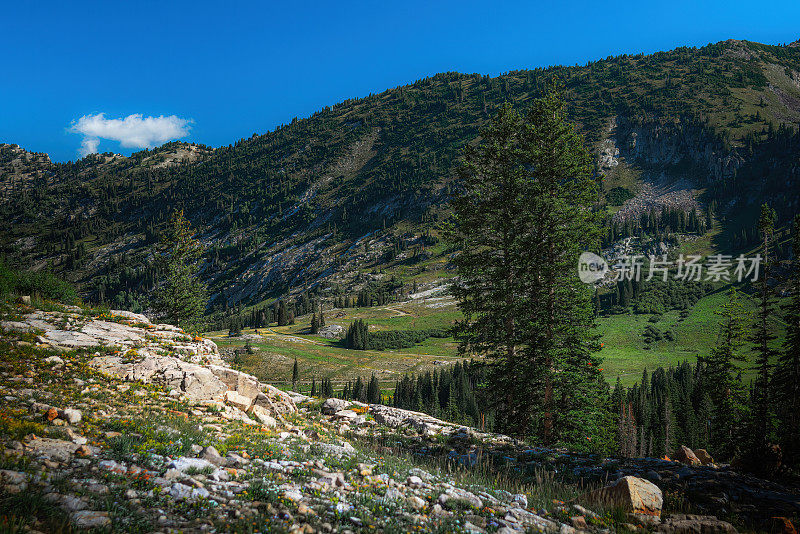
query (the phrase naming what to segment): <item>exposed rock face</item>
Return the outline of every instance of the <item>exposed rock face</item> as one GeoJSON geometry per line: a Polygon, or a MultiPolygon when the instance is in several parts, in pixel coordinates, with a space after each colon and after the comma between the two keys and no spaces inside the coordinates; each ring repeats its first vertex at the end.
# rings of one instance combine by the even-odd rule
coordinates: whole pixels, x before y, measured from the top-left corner
{"type": "Polygon", "coordinates": [[[693,452],[703,465],[710,465],[714,463],[713,457],[704,449],[695,449],[693,452]]]}
{"type": "Polygon", "coordinates": [[[138,381],[166,386],[179,391],[192,400],[219,400],[228,388],[225,383],[218,379],[211,370],[198,364],[187,362],[175,357],[147,355],[142,359],[131,361],[119,356],[103,356],[92,359],[90,363],[99,370],[110,375],[129,381],[138,381]]]}
{"type": "Polygon", "coordinates": [[[632,476],[625,476],[608,486],[590,493],[578,500],[597,503],[614,507],[619,507],[631,513],[640,520],[646,521],[660,518],[663,499],[661,490],[654,484],[646,480],[632,476]]]}
{"type": "Polygon", "coordinates": [[[663,121],[653,117],[617,117],[616,143],[622,150],[622,154],[631,160],[636,160],[643,164],[673,165],[686,161],[706,169],[708,181],[712,182],[732,178],[736,172],[744,163],[744,157],[737,153],[735,149],[725,150],[722,144],[706,131],[702,126],[684,121],[663,121]]]}

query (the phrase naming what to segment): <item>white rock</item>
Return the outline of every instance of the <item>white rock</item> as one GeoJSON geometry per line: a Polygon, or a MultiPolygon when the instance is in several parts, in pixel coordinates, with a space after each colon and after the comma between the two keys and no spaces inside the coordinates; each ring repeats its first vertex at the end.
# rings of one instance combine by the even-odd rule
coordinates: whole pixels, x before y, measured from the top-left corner
{"type": "Polygon", "coordinates": [[[265,426],[269,428],[273,428],[277,426],[277,422],[274,417],[270,414],[269,410],[259,405],[253,405],[250,409],[250,413],[260,422],[265,426]]]}
{"type": "Polygon", "coordinates": [[[179,457],[172,461],[167,466],[168,469],[174,469],[180,472],[184,472],[190,469],[198,470],[211,469],[216,469],[216,466],[208,460],[201,458],[197,458],[179,457]]]}
{"type": "Polygon", "coordinates": [[[59,417],[63,419],[72,425],[78,424],[82,419],[82,415],[80,411],[76,409],[70,408],[63,409],[59,413],[59,417]]]}

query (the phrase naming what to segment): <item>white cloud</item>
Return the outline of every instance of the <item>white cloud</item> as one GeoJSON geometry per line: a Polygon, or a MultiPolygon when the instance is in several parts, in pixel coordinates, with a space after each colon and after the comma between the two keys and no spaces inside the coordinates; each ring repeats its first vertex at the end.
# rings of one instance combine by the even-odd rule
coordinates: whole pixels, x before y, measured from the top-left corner
{"type": "Polygon", "coordinates": [[[169,141],[183,137],[189,134],[191,120],[172,116],[144,117],[140,114],[133,114],[121,119],[107,119],[103,113],[92,115],[85,115],[72,124],[68,131],[84,135],[79,152],[82,156],[97,152],[100,139],[107,139],[119,142],[123,148],[151,148],[169,141]]]}

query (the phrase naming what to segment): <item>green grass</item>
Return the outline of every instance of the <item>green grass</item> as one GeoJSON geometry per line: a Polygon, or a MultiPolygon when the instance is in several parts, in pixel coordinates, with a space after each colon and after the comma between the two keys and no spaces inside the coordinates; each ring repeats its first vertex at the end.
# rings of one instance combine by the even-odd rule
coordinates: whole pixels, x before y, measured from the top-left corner
{"type": "MultiPolygon", "coordinates": [[[[644,368],[651,371],[660,366],[668,367],[683,361],[695,362],[698,356],[708,355],[716,344],[720,318],[715,314],[727,300],[726,292],[721,290],[701,298],[692,308],[688,316],[681,321],[679,311],[671,311],[662,315],[657,323],[649,323],[650,315],[618,315],[598,318],[598,330],[605,345],[601,353],[604,359],[603,367],[606,378],[613,383],[619,377],[623,385],[629,386],[638,381],[644,368]],[[673,330],[676,339],[669,341],[664,339],[648,345],[643,338],[644,328],[650,324],[662,331],[673,330]]],[[[773,323],[776,335],[781,336],[783,332],[783,326],[778,318],[774,318],[773,323]]],[[[751,309],[755,310],[755,303],[749,300],[751,309]]],[[[743,376],[748,377],[747,371],[743,376]]]]}
{"type": "MultiPolygon", "coordinates": [[[[345,349],[335,341],[308,334],[310,316],[303,316],[293,325],[258,330],[262,337],[261,341],[251,341],[252,355],[244,352],[246,341],[238,338],[228,338],[224,332],[209,333],[222,349],[238,349],[240,353],[235,364],[263,380],[279,384],[289,384],[294,358],[299,362],[301,388],[307,392],[312,379],[331,378],[337,386],[358,376],[366,378],[375,373],[386,390],[405,373],[417,373],[435,369],[444,361],[455,361],[459,358],[456,341],[452,338],[430,338],[410,348],[380,351],[361,351],[345,349]]],[[[715,313],[727,299],[724,288],[697,301],[684,319],[677,310],[664,313],[656,323],[650,323],[650,315],[625,314],[598,318],[598,331],[605,346],[600,354],[604,358],[603,372],[612,385],[619,376],[624,385],[631,385],[640,379],[643,368],[651,371],[660,366],[669,367],[684,361],[695,362],[697,358],[709,354],[716,343],[719,321],[715,313]],[[662,332],[671,331],[676,335],[672,341],[664,339],[648,344],[643,337],[645,328],[651,325],[662,332]]],[[[461,315],[452,303],[439,307],[429,307],[430,302],[411,301],[370,308],[351,308],[326,312],[326,324],[338,324],[346,329],[354,319],[365,319],[373,331],[448,328],[461,315]]],[[[691,243],[691,253],[709,248],[712,235],[691,243]]],[[[783,326],[777,314],[774,319],[775,331],[779,337],[783,335],[783,326]]],[[[244,333],[254,333],[251,328],[244,333]]]]}

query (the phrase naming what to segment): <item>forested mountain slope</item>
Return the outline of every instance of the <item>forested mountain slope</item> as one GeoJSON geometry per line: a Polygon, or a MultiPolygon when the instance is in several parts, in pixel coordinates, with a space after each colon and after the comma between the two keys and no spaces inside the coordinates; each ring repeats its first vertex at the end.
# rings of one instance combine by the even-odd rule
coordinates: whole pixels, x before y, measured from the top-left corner
{"type": "Polygon", "coordinates": [[[727,229],[717,239],[730,241],[745,205],[771,198],[782,221],[797,211],[800,186],[800,45],[774,46],[731,40],[699,48],[682,48],[650,55],[624,55],[577,66],[515,71],[495,77],[474,74],[444,73],[360,99],[348,100],[269,132],[217,148],[175,142],[125,157],[111,154],[91,155],[73,163],[52,163],[46,155],[29,153],[13,145],[0,145],[0,253],[14,263],[57,271],[78,282],[88,298],[136,308],[160,279],[152,260],[152,246],[171,211],[182,208],[207,246],[203,275],[213,289],[212,310],[258,302],[288,292],[325,285],[352,289],[374,277],[369,273],[404,265],[423,266],[403,271],[407,281],[425,271],[425,262],[437,256],[445,266],[447,249],[438,244],[436,224],[447,216],[446,202],[462,146],[477,140],[480,130],[502,102],[508,101],[523,109],[554,79],[559,79],[572,116],[598,155],[598,173],[612,175],[621,163],[665,180],[689,179],[704,195],[701,202],[714,202],[727,229]]]}

